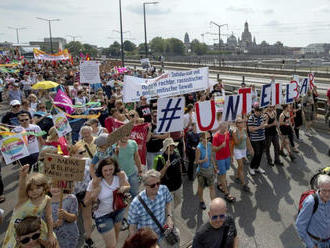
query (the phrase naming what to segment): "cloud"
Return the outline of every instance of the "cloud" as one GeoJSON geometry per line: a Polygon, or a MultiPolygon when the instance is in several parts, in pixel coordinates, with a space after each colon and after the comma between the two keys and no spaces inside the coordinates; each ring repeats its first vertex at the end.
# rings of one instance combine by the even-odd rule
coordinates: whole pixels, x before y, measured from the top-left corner
{"type": "MultiPolygon", "coordinates": [[[[163,8],[161,5],[157,4],[149,4],[151,5],[146,5],[146,14],[149,15],[165,15],[171,13],[171,9],[169,8],[163,8]]],[[[132,4],[126,7],[126,9],[132,13],[139,15],[143,15],[143,5],[142,3],[140,4],[132,4]]]]}
{"type": "Polygon", "coordinates": [[[228,11],[237,12],[250,13],[254,13],[254,10],[252,8],[238,7],[231,6],[226,9],[228,11]]]}
{"type": "Polygon", "coordinates": [[[272,20],[264,24],[264,26],[275,27],[273,26],[277,27],[281,25],[281,23],[276,20],[272,20]]]}

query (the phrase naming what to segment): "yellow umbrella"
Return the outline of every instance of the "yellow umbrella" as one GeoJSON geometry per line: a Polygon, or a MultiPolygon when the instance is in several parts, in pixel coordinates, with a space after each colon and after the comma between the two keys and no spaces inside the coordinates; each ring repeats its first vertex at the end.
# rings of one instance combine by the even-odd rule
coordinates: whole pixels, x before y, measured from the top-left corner
{"type": "Polygon", "coordinates": [[[38,90],[36,89],[45,89],[43,90],[54,88],[58,86],[59,84],[55,82],[51,81],[42,81],[38,82],[32,86],[32,89],[38,90]]]}

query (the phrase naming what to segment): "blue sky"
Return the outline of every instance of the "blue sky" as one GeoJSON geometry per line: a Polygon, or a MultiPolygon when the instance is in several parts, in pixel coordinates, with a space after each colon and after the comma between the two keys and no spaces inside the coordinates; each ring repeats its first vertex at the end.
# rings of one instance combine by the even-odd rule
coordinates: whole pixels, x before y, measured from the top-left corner
{"type": "MultiPolygon", "coordinates": [[[[208,32],[216,34],[217,30],[215,26],[210,25],[210,21],[222,24],[228,24],[228,28],[224,26],[222,34],[233,34],[241,36],[244,26],[244,22],[248,21],[251,34],[255,36],[258,44],[264,40],[272,44],[279,40],[289,46],[305,46],[311,43],[319,43],[330,42],[330,0],[318,0],[313,2],[305,0],[279,0],[275,1],[267,0],[205,0],[201,1],[193,0],[159,0],[159,5],[147,5],[146,9],[147,15],[147,31],[149,41],[155,36],[170,37],[175,37],[183,40],[184,33],[188,32],[191,39],[197,38],[202,42],[202,34],[208,32]]],[[[28,27],[19,33],[21,43],[33,40],[41,40],[49,35],[47,23],[36,19],[35,17],[50,18],[60,18],[61,21],[52,23],[52,32],[54,37],[62,37],[72,40],[65,35],[82,36],[76,40],[96,45],[106,47],[119,38],[119,34],[112,30],[119,30],[119,9],[118,0],[13,0],[0,2],[0,41],[16,42],[16,34],[14,30],[10,30],[7,26],[18,27],[28,27]]],[[[123,24],[124,31],[130,31],[123,36],[137,44],[144,41],[143,10],[141,0],[122,0],[123,24]]],[[[213,43],[218,36],[204,34],[204,41],[209,44],[213,43]]],[[[226,35],[221,38],[226,40],[226,35]]]]}

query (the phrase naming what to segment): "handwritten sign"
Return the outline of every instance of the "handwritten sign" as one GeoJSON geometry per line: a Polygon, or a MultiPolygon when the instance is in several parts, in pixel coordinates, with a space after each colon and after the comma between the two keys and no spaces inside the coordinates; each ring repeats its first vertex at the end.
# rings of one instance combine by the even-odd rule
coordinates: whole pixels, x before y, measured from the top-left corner
{"type": "Polygon", "coordinates": [[[6,164],[9,164],[15,161],[25,157],[29,155],[25,142],[24,142],[22,134],[18,134],[16,135],[12,135],[2,140],[1,141],[0,145],[1,149],[1,152],[4,158],[6,164]]]}
{"type": "Polygon", "coordinates": [[[62,112],[59,113],[53,116],[52,117],[53,122],[58,135],[60,137],[64,136],[72,131],[71,127],[64,113],[62,112]]]}
{"type": "Polygon", "coordinates": [[[80,83],[98,84],[101,83],[100,77],[99,64],[97,61],[84,61],[80,63],[80,83]]]}
{"type": "Polygon", "coordinates": [[[130,135],[132,130],[134,126],[134,122],[132,121],[120,127],[108,135],[108,145],[110,146],[114,144],[123,138],[130,135]]]}
{"type": "Polygon", "coordinates": [[[82,181],[84,178],[85,164],[85,160],[66,156],[62,156],[53,154],[47,154],[45,155],[44,166],[44,174],[54,179],[68,181],[82,181]]]}

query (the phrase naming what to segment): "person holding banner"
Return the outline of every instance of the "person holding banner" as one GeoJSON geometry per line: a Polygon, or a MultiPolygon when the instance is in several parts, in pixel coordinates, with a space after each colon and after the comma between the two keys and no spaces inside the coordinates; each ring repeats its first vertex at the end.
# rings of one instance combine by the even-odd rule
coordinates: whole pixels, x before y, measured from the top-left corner
{"type": "Polygon", "coordinates": [[[291,160],[293,163],[296,158],[293,154],[293,149],[291,149],[290,145],[289,136],[294,134],[291,126],[289,110],[289,106],[287,105],[283,105],[283,112],[281,113],[279,121],[280,129],[282,136],[283,136],[282,143],[281,148],[282,146],[281,152],[283,155],[283,148],[285,148],[288,152],[291,160]]]}
{"type": "Polygon", "coordinates": [[[95,219],[96,226],[98,231],[101,235],[104,241],[106,248],[115,248],[117,243],[121,226],[121,221],[122,221],[125,208],[118,210],[113,209],[113,191],[117,190],[121,193],[128,192],[130,188],[126,174],[121,172],[117,160],[113,158],[107,158],[100,162],[96,171],[96,175],[101,178],[101,182],[93,182],[94,180],[89,183],[85,199],[85,204],[87,204],[92,200],[98,199],[99,201],[98,208],[93,212],[95,219]]]}
{"type": "Polygon", "coordinates": [[[255,171],[263,174],[266,172],[261,168],[260,169],[260,164],[265,146],[265,127],[267,127],[267,125],[264,118],[262,114],[262,109],[258,107],[260,106],[258,104],[254,104],[254,111],[250,116],[247,124],[250,136],[251,143],[254,151],[254,155],[251,161],[249,171],[251,175],[255,175],[255,171]]]}
{"type": "Polygon", "coordinates": [[[307,92],[308,93],[304,96],[302,101],[303,105],[303,109],[305,120],[305,129],[306,127],[305,134],[306,136],[311,137],[312,135],[312,123],[314,119],[314,102],[312,92],[310,88],[307,92]]]}
{"type": "Polygon", "coordinates": [[[14,209],[3,243],[3,247],[10,248],[16,247],[17,243],[15,238],[16,234],[14,227],[17,222],[23,219],[28,216],[36,216],[40,217],[44,214],[46,222],[43,219],[41,222],[41,229],[40,238],[46,241],[47,239],[49,242],[49,247],[56,247],[56,238],[53,232],[53,223],[51,207],[51,198],[45,194],[49,191],[48,190],[49,186],[47,177],[43,174],[37,173],[33,173],[28,176],[29,168],[28,164],[21,167],[20,172],[19,178],[18,201],[14,209]]]}
{"type": "Polygon", "coordinates": [[[195,162],[197,165],[197,170],[198,188],[197,192],[200,203],[200,208],[204,210],[207,209],[203,197],[203,192],[205,187],[209,188],[210,197],[212,201],[216,196],[215,189],[214,185],[215,173],[217,173],[218,169],[212,157],[212,143],[208,140],[211,138],[209,132],[204,132],[200,134],[200,141],[197,147],[196,146],[195,162]]]}
{"type": "Polygon", "coordinates": [[[227,127],[228,124],[225,122],[221,122],[219,125],[218,131],[214,134],[212,145],[213,145],[212,150],[215,154],[215,158],[217,166],[218,171],[217,184],[217,189],[223,193],[225,198],[228,202],[233,202],[237,199],[236,198],[230,194],[228,189],[226,177],[226,173],[229,169],[231,164],[231,156],[230,149],[229,145],[230,145],[229,141],[230,137],[227,127]]]}
{"type": "Polygon", "coordinates": [[[246,153],[247,149],[248,149],[251,156],[255,155],[254,154],[254,151],[250,141],[246,130],[244,126],[245,121],[240,117],[238,117],[235,122],[236,124],[236,128],[233,132],[234,150],[233,149],[235,159],[236,159],[238,166],[237,171],[237,175],[236,173],[235,178],[236,182],[240,182],[242,185],[242,189],[246,192],[250,192],[250,188],[248,186],[244,176],[244,164],[243,160],[247,158],[246,153]]]}

